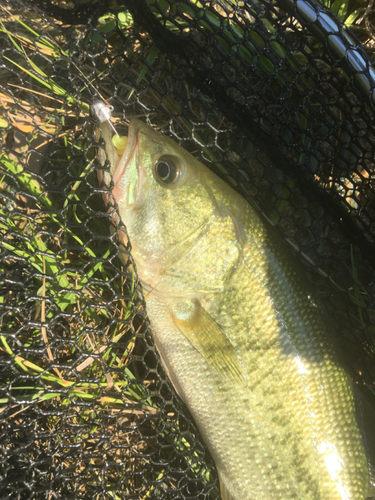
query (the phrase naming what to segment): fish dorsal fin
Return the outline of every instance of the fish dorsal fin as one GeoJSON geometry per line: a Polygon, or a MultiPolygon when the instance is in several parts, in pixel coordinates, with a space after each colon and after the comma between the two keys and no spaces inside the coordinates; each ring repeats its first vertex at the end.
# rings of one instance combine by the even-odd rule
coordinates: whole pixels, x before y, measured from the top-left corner
{"type": "Polygon", "coordinates": [[[198,300],[184,302],[172,311],[172,320],[177,327],[195,348],[214,369],[225,377],[229,377],[236,382],[240,382],[244,380],[243,368],[233,346],[221,328],[215,321],[206,311],[198,300]]]}

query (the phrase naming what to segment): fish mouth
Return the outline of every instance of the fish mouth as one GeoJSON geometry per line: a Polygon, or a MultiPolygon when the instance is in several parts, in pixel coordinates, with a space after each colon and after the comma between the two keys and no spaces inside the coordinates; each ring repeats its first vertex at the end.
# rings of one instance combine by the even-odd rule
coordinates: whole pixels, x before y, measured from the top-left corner
{"type": "Polygon", "coordinates": [[[113,175],[113,179],[115,186],[116,186],[126,169],[128,164],[138,149],[138,133],[142,123],[138,120],[132,119],[129,124],[128,129],[128,139],[124,150],[115,167],[115,170],[113,175]]]}
{"type": "Polygon", "coordinates": [[[139,134],[140,130],[144,124],[140,120],[132,119],[129,124],[127,144],[125,148],[118,160],[113,173],[113,181],[114,183],[113,194],[118,204],[122,208],[130,208],[140,201],[142,197],[141,195],[145,177],[146,175],[144,167],[139,163],[139,134]]]}

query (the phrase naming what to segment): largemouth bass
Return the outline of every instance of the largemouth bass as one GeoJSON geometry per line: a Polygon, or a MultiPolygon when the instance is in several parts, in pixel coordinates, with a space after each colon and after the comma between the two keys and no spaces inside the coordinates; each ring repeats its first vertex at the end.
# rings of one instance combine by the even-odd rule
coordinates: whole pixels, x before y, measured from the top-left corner
{"type": "Polygon", "coordinates": [[[177,144],[134,118],[130,123],[126,145],[115,147],[108,122],[100,123],[108,154],[101,152],[103,164],[106,157],[111,161],[114,185],[113,193],[131,241],[137,272],[147,298],[146,305],[156,345],[164,366],[178,393],[190,410],[215,461],[223,500],[274,500],[278,499],[331,500],[363,500],[369,495],[368,465],[351,380],[339,362],[319,306],[311,295],[301,270],[274,231],[240,195],[177,144]]]}

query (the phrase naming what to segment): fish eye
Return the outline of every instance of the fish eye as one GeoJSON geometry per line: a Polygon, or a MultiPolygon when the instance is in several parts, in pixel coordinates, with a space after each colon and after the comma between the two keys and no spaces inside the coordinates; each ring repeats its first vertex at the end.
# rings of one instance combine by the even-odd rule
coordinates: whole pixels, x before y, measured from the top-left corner
{"type": "Polygon", "coordinates": [[[156,162],[154,168],[154,176],[157,181],[161,184],[168,185],[174,184],[182,175],[184,170],[184,165],[178,158],[174,158],[170,156],[161,156],[156,162]]]}

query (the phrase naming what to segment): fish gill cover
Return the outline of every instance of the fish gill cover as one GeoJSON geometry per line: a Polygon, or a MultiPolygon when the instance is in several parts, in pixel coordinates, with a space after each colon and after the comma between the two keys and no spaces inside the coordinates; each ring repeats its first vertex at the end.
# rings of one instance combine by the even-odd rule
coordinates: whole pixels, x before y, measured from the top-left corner
{"type": "MultiPolygon", "coordinates": [[[[192,419],[164,373],[149,330],[144,297],[132,265],[131,247],[116,211],[117,207],[98,177],[98,149],[105,146],[95,135],[89,105],[99,97],[113,105],[113,122],[119,132],[126,131],[125,123],[132,117],[140,118],[174,139],[232,186],[272,222],[301,263],[326,309],[331,331],[344,363],[369,406],[375,408],[375,340],[374,267],[375,263],[374,122],[373,74],[370,57],[330,11],[312,1],[279,2],[137,0],[73,2],[32,1],[1,1],[0,33],[1,68],[0,81],[1,173],[0,239],[1,331],[0,341],[1,415],[0,498],[220,499],[215,466],[192,419]]],[[[333,2],[332,8],[366,42],[371,55],[371,41],[360,27],[360,20],[371,27],[371,17],[362,4],[333,2]]],[[[370,456],[375,448],[369,435],[370,456]]]]}

